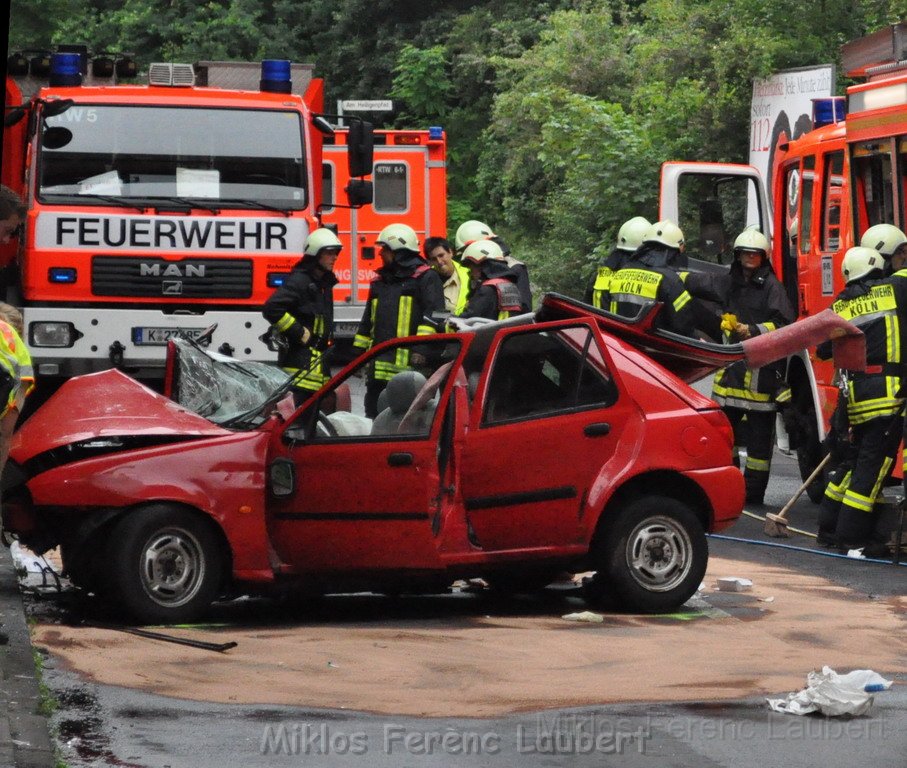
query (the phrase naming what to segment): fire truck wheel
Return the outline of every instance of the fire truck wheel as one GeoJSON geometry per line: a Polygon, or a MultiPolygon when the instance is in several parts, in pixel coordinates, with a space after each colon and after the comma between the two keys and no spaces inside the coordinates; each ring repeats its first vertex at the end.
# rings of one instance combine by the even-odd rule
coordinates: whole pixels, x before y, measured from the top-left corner
{"type": "Polygon", "coordinates": [[[215,599],[221,582],[223,563],[219,543],[211,524],[200,516],[186,510],[162,504],[156,504],[139,509],[130,510],[117,525],[110,538],[108,551],[112,567],[114,595],[132,616],[145,623],[170,623],[184,621],[197,615],[215,599]]]}
{"type": "Polygon", "coordinates": [[[592,564],[597,570],[587,593],[595,602],[609,608],[615,605],[634,612],[657,613],[674,610],[687,601],[696,591],[703,579],[708,561],[708,548],[702,524],[694,512],[685,504],[673,498],[653,495],[636,499],[623,507],[603,538],[596,546],[592,564]]]}

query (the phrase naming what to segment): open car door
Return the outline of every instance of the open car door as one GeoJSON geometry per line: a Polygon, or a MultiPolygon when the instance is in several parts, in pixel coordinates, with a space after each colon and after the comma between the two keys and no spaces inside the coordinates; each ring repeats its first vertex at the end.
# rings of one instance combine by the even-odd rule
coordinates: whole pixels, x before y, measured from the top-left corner
{"type": "Polygon", "coordinates": [[[442,484],[454,485],[449,473],[456,463],[453,440],[451,391],[457,378],[462,342],[453,336],[437,335],[394,340],[370,350],[313,396],[276,435],[271,471],[281,464],[293,481],[285,494],[274,497],[269,505],[269,535],[281,560],[298,572],[331,572],[341,576],[374,569],[398,569],[401,579],[407,572],[442,568],[438,537],[443,523],[442,507],[447,501],[442,484]],[[373,414],[363,398],[363,380],[391,367],[399,370],[391,376],[373,414]],[[354,394],[347,399],[338,391],[347,384],[354,394]]]}

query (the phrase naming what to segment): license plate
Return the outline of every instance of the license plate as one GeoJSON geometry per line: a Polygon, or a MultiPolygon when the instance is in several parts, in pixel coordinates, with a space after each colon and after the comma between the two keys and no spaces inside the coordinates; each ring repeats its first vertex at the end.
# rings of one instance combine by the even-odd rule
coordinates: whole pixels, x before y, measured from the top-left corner
{"type": "Polygon", "coordinates": [[[339,338],[351,338],[355,336],[358,329],[359,323],[353,322],[337,322],[334,326],[335,335],[339,338]]]}
{"type": "Polygon", "coordinates": [[[134,327],[132,330],[132,336],[133,344],[140,346],[166,345],[169,340],[178,336],[186,337],[194,339],[198,338],[203,332],[205,328],[183,328],[161,327],[134,327]]]}

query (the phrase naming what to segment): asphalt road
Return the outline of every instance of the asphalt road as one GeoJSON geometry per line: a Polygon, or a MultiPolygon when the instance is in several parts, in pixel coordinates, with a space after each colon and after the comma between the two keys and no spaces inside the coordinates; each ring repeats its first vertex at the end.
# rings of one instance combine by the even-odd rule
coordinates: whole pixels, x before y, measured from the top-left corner
{"type": "MultiPolygon", "coordinates": [[[[52,655],[45,663],[45,679],[60,703],[52,721],[64,760],[70,767],[135,766],[162,768],[209,768],[275,766],[563,766],[679,766],[753,768],[784,765],[823,768],[866,765],[907,768],[907,672],[897,675],[895,687],[877,696],[869,717],[854,718],[797,717],[770,712],[763,698],[716,702],[637,703],[535,712],[485,719],[417,718],[338,710],[261,705],[227,705],[195,702],[94,683],[59,667],[52,655]]],[[[855,599],[870,600],[907,593],[907,568],[830,556],[826,551],[807,551],[815,546],[804,536],[781,541],[764,536],[762,522],[744,517],[726,535],[760,544],[714,537],[709,541],[712,554],[740,561],[742,576],[747,562],[770,564],[821,576],[853,590],[855,599]]],[[[793,460],[777,454],[766,507],[754,511],[761,514],[781,506],[800,484],[793,460]]],[[[658,675],[660,666],[672,664],[670,649],[659,647],[656,628],[651,635],[651,660],[639,675],[658,675]]],[[[793,525],[815,531],[816,509],[804,496],[789,514],[793,525]]],[[[462,606],[438,597],[431,624],[443,626],[444,611],[462,612],[462,606]]],[[[409,615],[394,613],[403,625],[419,624],[421,608],[409,615]]],[[[557,672],[551,671],[552,690],[558,687],[557,672]]],[[[741,653],[759,653],[758,649],[741,649],[741,653]]]]}

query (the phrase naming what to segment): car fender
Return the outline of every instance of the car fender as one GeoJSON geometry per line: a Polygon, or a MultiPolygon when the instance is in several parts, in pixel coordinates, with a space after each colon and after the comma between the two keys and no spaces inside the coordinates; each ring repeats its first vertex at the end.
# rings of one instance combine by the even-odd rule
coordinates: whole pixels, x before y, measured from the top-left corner
{"type": "Polygon", "coordinates": [[[69,511],[75,516],[86,508],[120,508],[127,514],[138,514],[142,505],[154,502],[170,502],[194,508],[211,517],[222,530],[232,552],[234,574],[237,578],[259,580],[272,578],[266,520],[265,458],[270,434],[256,431],[101,456],[53,468],[29,479],[28,488],[38,516],[42,507],[52,507],[57,513],[69,511]]]}

